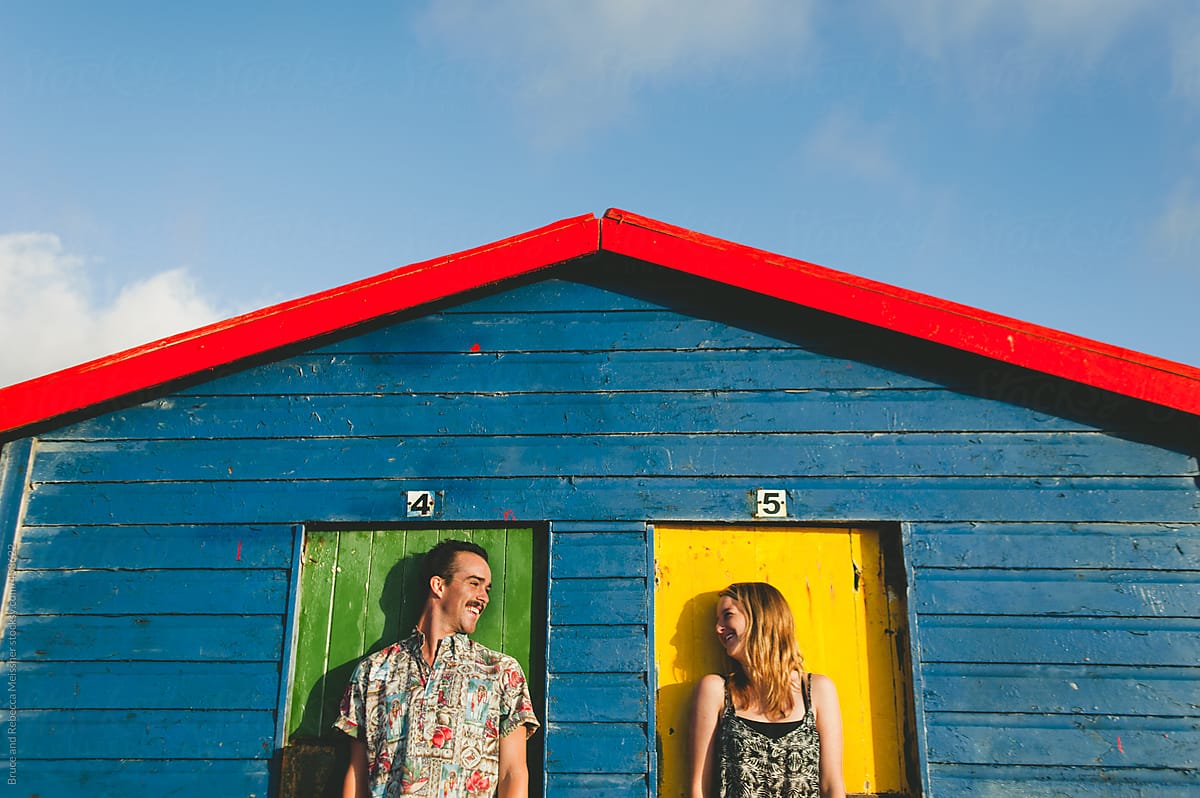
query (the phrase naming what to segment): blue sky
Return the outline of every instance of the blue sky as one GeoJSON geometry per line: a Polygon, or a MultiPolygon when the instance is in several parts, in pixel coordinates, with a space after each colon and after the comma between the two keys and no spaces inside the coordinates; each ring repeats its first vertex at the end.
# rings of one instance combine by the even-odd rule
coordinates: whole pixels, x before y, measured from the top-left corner
{"type": "Polygon", "coordinates": [[[531,229],[563,217],[618,207],[729,239],[1189,364],[1200,365],[1200,4],[1186,0],[877,0],[864,2],[660,0],[481,0],[305,6],[297,3],[4,2],[0,14],[0,384],[15,382],[227,316],[531,229]]]}

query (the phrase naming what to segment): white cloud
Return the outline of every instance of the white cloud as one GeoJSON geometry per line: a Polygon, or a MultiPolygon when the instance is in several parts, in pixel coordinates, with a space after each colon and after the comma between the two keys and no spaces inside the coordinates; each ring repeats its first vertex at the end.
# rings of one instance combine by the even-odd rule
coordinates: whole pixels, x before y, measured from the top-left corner
{"type": "MultiPolygon", "coordinates": [[[[913,53],[935,65],[943,79],[959,84],[985,109],[1004,109],[1001,113],[1012,113],[1010,102],[1032,100],[1054,85],[1072,82],[1098,68],[1103,61],[1121,57],[1120,39],[1153,30],[1156,38],[1176,15],[1170,3],[1151,0],[880,0],[881,15],[913,53]]],[[[1157,43],[1133,43],[1140,48],[1155,47],[1157,43]]],[[[1114,65],[1112,74],[1123,74],[1119,65],[1114,65]]]]}
{"type": "Polygon", "coordinates": [[[1163,211],[1153,226],[1153,242],[1171,265],[1183,265],[1194,270],[1200,251],[1200,197],[1196,194],[1190,181],[1182,181],[1166,201],[1163,211]]]}
{"type": "Polygon", "coordinates": [[[628,110],[636,90],[722,69],[740,70],[745,62],[802,50],[809,28],[812,0],[498,0],[441,0],[430,5],[424,22],[436,38],[464,56],[482,58],[489,63],[497,91],[514,93],[527,110],[537,113],[536,124],[552,124],[551,137],[568,136],[609,124],[628,110]]]}
{"type": "Polygon", "coordinates": [[[805,142],[805,151],[809,159],[821,166],[871,182],[896,185],[906,182],[891,149],[885,128],[867,124],[860,118],[845,111],[837,111],[828,116],[816,126],[805,142]]]}
{"type": "Polygon", "coordinates": [[[21,381],[212,322],[225,315],[198,294],[197,288],[184,269],[172,269],[126,285],[111,301],[98,301],[89,279],[87,259],[65,252],[58,236],[42,233],[0,234],[0,342],[0,386],[21,381]]]}
{"type": "Polygon", "coordinates": [[[986,39],[1001,39],[1008,47],[1026,50],[1053,49],[1090,62],[1099,57],[1142,12],[1154,9],[1157,3],[1147,0],[884,0],[884,7],[894,19],[908,44],[928,57],[941,58],[953,53],[970,50],[986,39]]]}
{"type": "Polygon", "coordinates": [[[1178,25],[1172,30],[1172,90],[1175,95],[1194,102],[1200,102],[1200,16],[1187,23],[1178,25]]]}

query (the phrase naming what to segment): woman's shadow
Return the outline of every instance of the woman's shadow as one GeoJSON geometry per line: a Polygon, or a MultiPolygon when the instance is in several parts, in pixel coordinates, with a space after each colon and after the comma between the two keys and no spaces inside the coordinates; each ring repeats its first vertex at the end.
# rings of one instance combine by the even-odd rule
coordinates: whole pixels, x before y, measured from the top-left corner
{"type": "Polygon", "coordinates": [[[716,640],[714,628],[718,592],[708,591],[695,596],[684,603],[667,650],[659,653],[660,683],[656,696],[658,775],[658,795],[664,798],[683,795],[687,780],[687,747],[689,719],[693,693],[698,680],[709,673],[721,673],[725,667],[724,655],[716,640]]]}
{"type": "MultiPolygon", "coordinates": [[[[349,737],[332,727],[337,716],[341,699],[357,664],[364,657],[398,641],[414,627],[426,597],[419,575],[423,552],[404,556],[388,571],[378,602],[384,621],[379,638],[360,655],[329,668],[314,684],[302,706],[292,708],[301,717],[281,754],[279,798],[335,798],[341,795],[342,779],[349,762],[349,737]]],[[[307,641],[297,640],[297,647],[304,646],[307,641]]]]}

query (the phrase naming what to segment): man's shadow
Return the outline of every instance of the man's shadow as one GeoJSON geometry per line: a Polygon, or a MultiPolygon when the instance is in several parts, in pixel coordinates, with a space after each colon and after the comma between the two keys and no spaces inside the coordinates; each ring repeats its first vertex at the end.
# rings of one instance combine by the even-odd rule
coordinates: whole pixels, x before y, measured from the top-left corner
{"type": "Polygon", "coordinates": [[[342,780],[349,762],[350,738],[332,726],[338,715],[340,702],[356,666],[362,657],[380,650],[407,636],[419,617],[427,592],[420,578],[421,563],[424,553],[406,555],[388,571],[378,603],[385,620],[379,638],[360,655],[332,667],[313,685],[302,707],[295,708],[302,718],[281,754],[279,798],[338,798],[341,794],[342,780]]]}
{"type": "Polygon", "coordinates": [[[714,628],[718,595],[717,591],[707,591],[693,597],[684,603],[669,643],[670,649],[659,654],[661,674],[670,674],[673,683],[658,687],[656,696],[657,724],[656,744],[658,759],[658,794],[663,796],[662,786],[665,781],[680,787],[687,783],[687,745],[692,698],[697,682],[706,674],[723,672],[726,665],[723,651],[717,643],[714,628]]]}

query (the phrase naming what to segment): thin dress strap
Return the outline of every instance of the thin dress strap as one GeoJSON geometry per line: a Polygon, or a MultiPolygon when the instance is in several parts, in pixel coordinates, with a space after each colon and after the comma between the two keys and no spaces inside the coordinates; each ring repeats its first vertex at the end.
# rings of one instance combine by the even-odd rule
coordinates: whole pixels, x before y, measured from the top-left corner
{"type": "Polygon", "coordinates": [[[776,798],[820,798],[819,766],[820,752],[819,736],[812,716],[811,685],[807,674],[801,674],[801,685],[806,714],[802,721],[779,724],[749,721],[735,714],[728,681],[726,685],[726,709],[718,729],[719,797],[724,798],[760,798],[767,795],[776,798]],[[761,726],[776,727],[787,727],[780,736],[761,726]]]}

